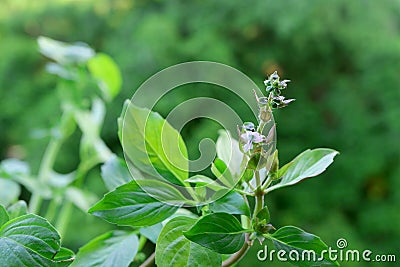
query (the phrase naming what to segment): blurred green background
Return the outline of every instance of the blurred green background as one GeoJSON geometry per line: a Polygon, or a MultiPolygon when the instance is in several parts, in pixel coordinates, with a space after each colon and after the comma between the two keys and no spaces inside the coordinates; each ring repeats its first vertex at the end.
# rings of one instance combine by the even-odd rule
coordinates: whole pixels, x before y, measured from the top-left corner
{"type": "MultiPolygon", "coordinates": [[[[281,76],[293,80],[285,94],[298,100],[287,108],[275,112],[278,130],[278,145],[281,163],[285,163],[307,148],[324,147],[334,148],[341,153],[327,172],[320,177],[271,193],[267,199],[275,226],[296,225],[319,236],[334,248],[338,238],[346,238],[350,249],[371,249],[374,253],[395,254],[400,262],[400,60],[400,1],[320,1],[316,0],[304,1],[289,0],[283,1],[150,1],[106,0],[88,1],[44,0],[40,1],[2,0],[0,10],[0,158],[17,157],[30,161],[35,171],[45,147],[46,138],[38,138],[33,132],[53,126],[59,119],[59,103],[54,88],[58,78],[43,71],[47,60],[39,54],[35,38],[41,35],[68,42],[82,41],[112,56],[121,68],[124,82],[122,93],[108,106],[106,121],[102,136],[114,152],[122,153],[117,137],[116,119],[121,111],[123,101],[131,96],[139,85],[156,72],[173,64],[194,60],[209,60],[228,64],[244,72],[262,87],[267,74],[277,69],[281,76]]],[[[110,226],[77,210],[64,242],[75,250],[90,239],[102,233],[110,226]]],[[[194,130],[183,133],[192,156],[196,157],[198,140],[205,135],[216,139],[218,126],[203,119],[191,124],[194,130]]],[[[64,146],[55,168],[61,172],[72,171],[77,165],[79,136],[64,146]]],[[[157,111],[165,115],[176,103],[193,96],[186,90],[174,95],[174,99],[159,106],[157,111]]],[[[288,263],[260,263],[255,256],[258,249],[254,249],[239,266],[289,266],[288,263]]],[[[96,171],[87,178],[87,185],[100,194],[106,190],[96,171]]],[[[217,97],[230,105],[236,105],[230,96],[222,94],[217,97]]],[[[367,266],[397,266],[395,263],[372,263],[367,266]]],[[[366,266],[364,263],[343,263],[343,266],[366,266]]],[[[205,88],[203,96],[213,95],[212,89],[205,88]]]]}

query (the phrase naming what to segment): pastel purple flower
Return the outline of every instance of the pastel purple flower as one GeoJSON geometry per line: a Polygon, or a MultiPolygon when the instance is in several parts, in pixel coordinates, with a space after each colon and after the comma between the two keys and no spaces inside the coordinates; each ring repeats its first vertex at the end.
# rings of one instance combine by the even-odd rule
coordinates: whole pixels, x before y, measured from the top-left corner
{"type": "Polygon", "coordinates": [[[252,149],[253,149],[253,144],[256,143],[260,143],[264,141],[265,140],[265,136],[257,132],[247,131],[245,133],[241,134],[241,139],[244,143],[243,148],[243,150],[245,153],[252,149]]]}

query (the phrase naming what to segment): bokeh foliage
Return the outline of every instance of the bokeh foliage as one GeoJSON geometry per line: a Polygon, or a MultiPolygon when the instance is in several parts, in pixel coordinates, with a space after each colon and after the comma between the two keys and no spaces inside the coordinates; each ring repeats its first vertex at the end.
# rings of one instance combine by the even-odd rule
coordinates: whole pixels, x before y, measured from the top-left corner
{"type": "MultiPolygon", "coordinates": [[[[114,151],[121,152],[117,136],[116,119],[121,111],[123,100],[130,97],[138,86],[157,71],[174,64],[192,60],[209,60],[224,63],[242,70],[261,86],[266,75],[277,69],[281,76],[293,80],[287,95],[298,100],[289,107],[276,113],[279,152],[283,164],[305,149],[322,146],[334,148],[342,153],[320,181],[306,181],[307,185],[284,189],[270,194],[266,200],[270,207],[274,225],[295,224],[317,233],[333,246],[338,238],[346,238],[351,249],[369,249],[377,253],[395,253],[399,260],[400,218],[400,162],[400,88],[400,3],[396,1],[294,1],[189,1],[107,1],[23,1],[3,0],[0,13],[0,83],[1,112],[0,117],[0,152],[2,158],[13,156],[26,158],[36,166],[46,143],[46,131],[56,123],[59,115],[58,101],[54,89],[56,78],[44,72],[46,60],[37,52],[36,37],[40,35],[71,42],[82,41],[112,56],[121,68],[124,82],[122,92],[109,106],[102,136],[114,151]]],[[[190,131],[185,128],[183,134],[192,157],[198,157],[197,145],[199,138],[206,136],[216,140],[218,125],[206,120],[199,120],[193,123],[190,131]]],[[[156,109],[162,114],[166,114],[178,103],[194,96],[187,86],[169,96],[167,101],[161,101],[156,109]]],[[[77,141],[63,147],[63,158],[56,163],[62,173],[73,169],[79,160],[76,156],[77,141]]],[[[200,86],[201,90],[196,90],[196,95],[213,96],[235,107],[237,100],[225,92],[209,86],[200,86]]],[[[76,247],[98,234],[93,233],[83,241],[81,231],[75,231],[65,240],[76,247]]],[[[97,192],[104,189],[96,172],[87,179],[97,192]]],[[[255,255],[249,255],[248,262],[257,263],[255,255]]],[[[346,266],[362,266],[357,263],[347,263],[346,266]]],[[[248,111],[240,106],[236,110],[248,111]]],[[[78,218],[83,216],[77,211],[78,218]]]]}

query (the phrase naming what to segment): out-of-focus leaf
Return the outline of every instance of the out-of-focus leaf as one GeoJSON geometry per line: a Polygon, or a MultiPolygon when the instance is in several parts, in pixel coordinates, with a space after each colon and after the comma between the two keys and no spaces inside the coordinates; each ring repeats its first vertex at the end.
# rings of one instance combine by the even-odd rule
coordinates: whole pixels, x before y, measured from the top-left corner
{"type": "Polygon", "coordinates": [[[122,83],[122,77],[119,69],[117,65],[111,57],[107,55],[102,53],[98,53],[88,61],[88,66],[89,70],[98,82],[100,88],[105,96],[106,99],[111,99],[115,97],[119,93],[122,83]]]}
{"type": "Polygon", "coordinates": [[[0,179],[0,205],[8,206],[10,204],[17,200],[20,194],[20,186],[15,182],[10,180],[4,179],[0,179]]]}
{"type": "Polygon", "coordinates": [[[28,214],[28,210],[26,202],[22,200],[20,200],[7,208],[7,211],[11,220],[12,219],[28,214]]]}
{"type": "Polygon", "coordinates": [[[90,48],[86,43],[80,43],[70,44],[58,41],[44,36],[40,36],[37,41],[38,41],[39,49],[42,54],[47,57],[61,64],[83,63],[87,61],[95,55],[94,50],[90,48]]]}
{"type": "Polygon", "coordinates": [[[15,176],[25,176],[29,175],[30,171],[29,165],[25,162],[17,159],[11,158],[2,161],[0,167],[0,178],[11,179],[15,176]]]}

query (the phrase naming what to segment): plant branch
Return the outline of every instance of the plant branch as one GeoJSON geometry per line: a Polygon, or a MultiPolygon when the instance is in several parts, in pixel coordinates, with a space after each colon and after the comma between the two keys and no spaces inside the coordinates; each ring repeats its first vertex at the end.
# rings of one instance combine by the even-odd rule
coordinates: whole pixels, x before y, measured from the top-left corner
{"type": "MultiPolygon", "coordinates": [[[[61,146],[63,139],[59,138],[52,137],[44,153],[39,170],[38,175],[38,181],[46,183],[49,178],[50,173],[56,159],[57,154],[61,146]]],[[[33,213],[38,214],[43,200],[41,196],[36,192],[32,192],[32,195],[30,199],[29,204],[30,212],[33,213]]]]}
{"type": "MultiPolygon", "coordinates": [[[[63,237],[70,220],[71,215],[73,210],[73,205],[71,201],[65,200],[65,202],[60,211],[59,216],[56,223],[56,228],[58,231],[61,237],[63,237]]],[[[81,186],[88,170],[89,169],[82,164],[77,168],[76,178],[74,184],[74,185],[79,186],[81,186]]]]}
{"type": "Polygon", "coordinates": [[[259,171],[257,171],[255,172],[256,184],[256,191],[254,192],[255,194],[255,204],[253,216],[255,217],[258,213],[264,206],[264,192],[261,187],[261,182],[260,178],[259,171]]]}
{"type": "Polygon", "coordinates": [[[155,252],[154,252],[138,267],[147,267],[152,266],[155,260],[155,252]]]}

